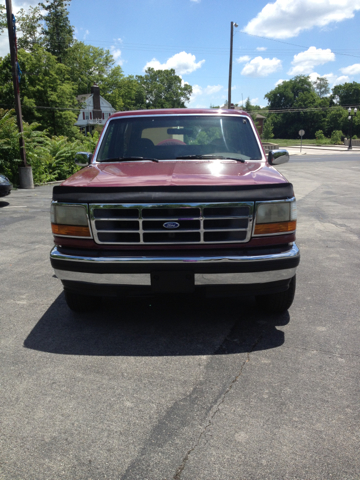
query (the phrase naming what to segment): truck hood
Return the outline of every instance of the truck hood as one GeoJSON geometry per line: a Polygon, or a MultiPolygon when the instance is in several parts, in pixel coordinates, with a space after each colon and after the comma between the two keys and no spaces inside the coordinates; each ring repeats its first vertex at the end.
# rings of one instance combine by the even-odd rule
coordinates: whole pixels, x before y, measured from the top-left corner
{"type": "Polygon", "coordinates": [[[193,185],[202,186],[230,186],[275,184],[288,182],[276,169],[268,165],[263,161],[254,161],[243,163],[230,160],[187,160],[185,161],[162,161],[158,163],[149,161],[138,161],[114,163],[94,164],[84,168],[62,183],[63,186],[84,187],[129,187],[180,186],[189,186],[193,185]]]}

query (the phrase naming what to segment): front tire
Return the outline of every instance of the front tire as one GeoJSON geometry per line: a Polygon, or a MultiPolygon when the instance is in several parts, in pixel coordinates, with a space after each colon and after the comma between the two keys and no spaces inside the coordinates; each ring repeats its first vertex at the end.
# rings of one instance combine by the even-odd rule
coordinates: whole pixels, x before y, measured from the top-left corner
{"type": "Polygon", "coordinates": [[[101,304],[101,297],[97,297],[76,293],[71,291],[65,290],[65,299],[68,306],[72,311],[81,313],[82,312],[87,312],[98,309],[101,304]]]}
{"type": "Polygon", "coordinates": [[[296,275],[291,279],[288,290],[281,292],[273,294],[269,294],[256,296],[256,302],[259,307],[263,310],[269,313],[283,313],[289,309],[293,302],[295,296],[296,284],[296,275]]]}

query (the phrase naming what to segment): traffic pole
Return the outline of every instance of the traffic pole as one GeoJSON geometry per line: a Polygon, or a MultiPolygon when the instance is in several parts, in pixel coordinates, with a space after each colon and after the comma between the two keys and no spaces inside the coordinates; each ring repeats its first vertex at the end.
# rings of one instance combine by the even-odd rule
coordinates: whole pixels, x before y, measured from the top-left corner
{"type": "Polygon", "coordinates": [[[25,145],[23,135],[22,113],[20,96],[18,72],[17,51],[15,25],[15,18],[12,13],[12,5],[11,0],[6,0],[7,19],[9,42],[11,61],[14,92],[15,110],[17,118],[17,124],[20,135],[19,142],[21,162],[21,166],[19,166],[19,187],[27,189],[34,188],[32,169],[27,163],[25,145]]]}
{"type": "Polygon", "coordinates": [[[234,22],[231,22],[230,37],[230,52],[229,67],[229,71],[228,90],[228,104],[227,108],[231,110],[231,96],[232,76],[232,67],[233,47],[233,28],[234,22]]]}

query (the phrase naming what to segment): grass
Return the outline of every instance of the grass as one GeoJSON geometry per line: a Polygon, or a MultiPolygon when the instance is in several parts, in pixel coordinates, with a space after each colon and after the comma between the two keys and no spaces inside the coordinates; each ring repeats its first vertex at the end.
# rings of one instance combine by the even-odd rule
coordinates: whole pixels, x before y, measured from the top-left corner
{"type": "MultiPolygon", "coordinates": [[[[282,147],[296,146],[300,146],[301,144],[301,139],[297,138],[299,139],[271,139],[270,142],[273,143],[277,144],[282,147]]],[[[302,144],[305,145],[331,145],[330,140],[330,139],[319,140],[315,139],[305,139],[303,138],[302,144]]]]}

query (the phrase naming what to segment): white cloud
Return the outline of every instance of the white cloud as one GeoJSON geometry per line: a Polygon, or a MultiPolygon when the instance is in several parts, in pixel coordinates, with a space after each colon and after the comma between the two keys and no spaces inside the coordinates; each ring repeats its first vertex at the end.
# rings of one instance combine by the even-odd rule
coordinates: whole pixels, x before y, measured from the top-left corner
{"type": "Polygon", "coordinates": [[[339,76],[335,74],[332,73],[321,75],[315,72],[313,72],[309,75],[311,82],[315,82],[316,81],[318,77],[327,79],[331,88],[335,86],[336,85],[345,83],[349,81],[349,77],[347,76],[339,76]]]}
{"type": "Polygon", "coordinates": [[[246,55],[245,56],[241,56],[238,58],[236,60],[237,63],[244,63],[250,61],[251,57],[250,57],[246,55]]]}
{"type": "Polygon", "coordinates": [[[277,86],[281,84],[286,80],[283,79],[279,79],[275,84],[275,86],[277,86]]]}
{"type": "Polygon", "coordinates": [[[190,0],[195,3],[199,3],[202,1],[200,0],[190,0]]]}
{"type": "Polygon", "coordinates": [[[191,73],[201,67],[205,60],[202,60],[196,63],[196,56],[191,54],[184,51],[179,53],[178,53],[171,57],[162,65],[156,58],[154,58],[146,64],[143,70],[145,71],[148,68],[153,68],[157,70],[175,69],[176,75],[182,75],[191,73]]]}
{"type": "Polygon", "coordinates": [[[116,46],[111,46],[110,49],[111,55],[112,55],[114,59],[116,64],[121,65],[119,66],[123,65],[124,61],[125,60],[121,59],[121,54],[122,54],[121,50],[115,47],[116,46]]]}
{"type": "Polygon", "coordinates": [[[257,47],[256,50],[259,51],[266,51],[267,49],[267,47],[257,47]]]}
{"type": "Polygon", "coordinates": [[[348,75],[360,75],[360,63],[356,64],[354,64],[350,66],[343,68],[340,69],[341,72],[348,75]]]}
{"type": "Polygon", "coordinates": [[[90,33],[89,30],[86,30],[84,36],[83,35],[83,39],[84,41],[89,34],[90,33]]]}
{"type": "Polygon", "coordinates": [[[204,90],[204,94],[207,95],[212,95],[220,91],[223,87],[222,85],[215,85],[213,86],[207,86],[204,90]]]}
{"type": "Polygon", "coordinates": [[[190,106],[194,107],[195,103],[195,102],[199,102],[198,97],[202,97],[200,101],[204,103],[200,106],[209,106],[209,100],[211,99],[205,100],[207,99],[203,97],[210,97],[216,94],[222,90],[224,86],[220,85],[214,85],[212,86],[208,85],[208,86],[204,88],[198,85],[193,85],[192,88],[192,94],[189,103],[190,106]]]}
{"type": "Polygon", "coordinates": [[[350,78],[347,76],[339,76],[341,77],[337,77],[332,86],[333,86],[346,83],[350,81],[350,78]]]}
{"type": "Polygon", "coordinates": [[[308,74],[312,73],[315,66],[322,65],[330,61],[335,61],[335,54],[329,49],[325,49],[317,48],[312,46],[308,50],[295,55],[293,61],[291,62],[293,66],[289,71],[288,74],[291,75],[308,74]]]}
{"type": "Polygon", "coordinates": [[[0,37],[0,57],[3,57],[9,53],[9,43],[7,29],[0,37]]]}
{"type": "Polygon", "coordinates": [[[276,71],[282,68],[282,64],[280,59],[274,58],[273,59],[267,58],[263,58],[260,56],[258,56],[245,65],[241,73],[241,74],[245,76],[258,77],[263,77],[267,76],[276,71]]]}
{"type": "Polygon", "coordinates": [[[250,100],[250,102],[252,105],[256,105],[259,99],[258,98],[254,98],[250,100]]]}
{"type": "MultiPolygon", "coordinates": [[[[38,6],[38,0],[33,0],[21,1],[13,0],[12,5],[12,10],[16,18],[17,11],[18,12],[22,7],[25,11],[26,10],[31,6],[33,7],[38,6]]],[[[9,53],[9,46],[8,33],[7,28],[6,28],[0,37],[0,57],[3,57],[9,53]]],[[[3,4],[6,2],[2,2],[3,4]]]]}
{"type": "Polygon", "coordinates": [[[339,22],[354,17],[354,12],[360,9],[360,0],[277,0],[273,3],[268,3],[255,18],[250,21],[243,30],[244,32],[255,35],[259,35],[271,38],[283,39],[298,36],[301,31],[310,29],[314,27],[324,27],[333,22],[339,22]]]}

